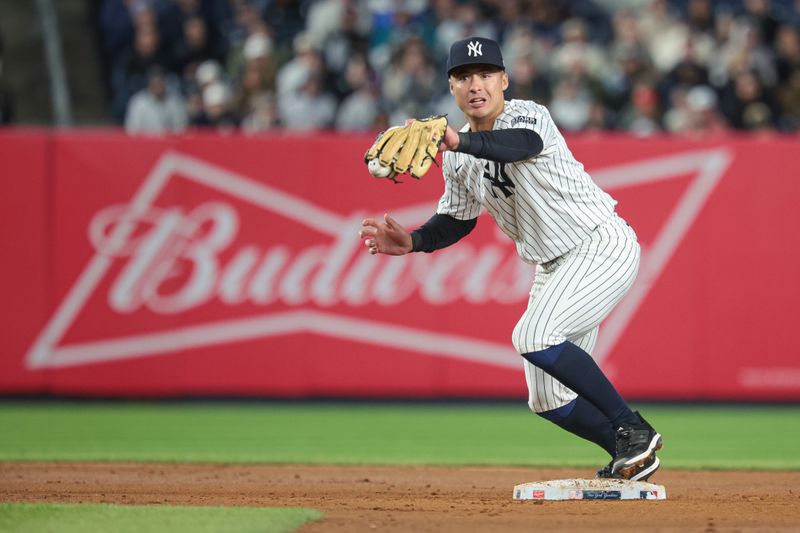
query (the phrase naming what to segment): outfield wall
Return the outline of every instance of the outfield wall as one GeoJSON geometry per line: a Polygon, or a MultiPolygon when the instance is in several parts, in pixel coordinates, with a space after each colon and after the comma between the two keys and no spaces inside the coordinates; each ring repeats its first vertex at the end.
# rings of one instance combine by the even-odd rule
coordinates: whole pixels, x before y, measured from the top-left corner
{"type": "MultiPolygon", "coordinates": [[[[433,212],[443,184],[437,168],[422,180],[397,185],[369,177],[361,158],[372,137],[213,136],[137,139],[109,131],[59,132],[9,130],[0,133],[0,159],[5,190],[0,211],[3,248],[0,371],[0,394],[171,396],[525,397],[521,360],[509,342],[512,328],[526,305],[534,268],[517,260],[513,246],[484,214],[470,237],[448,250],[399,258],[367,255],[356,234],[362,218],[388,212],[410,228],[424,222],[433,212]]],[[[614,136],[570,138],[571,149],[603,187],[619,200],[618,212],[635,227],[644,249],[638,282],[605,323],[594,355],[624,393],[638,399],[800,400],[800,359],[793,331],[800,288],[800,143],[798,138],[727,138],[696,142],[667,138],[646,140],[614,136]]]]}

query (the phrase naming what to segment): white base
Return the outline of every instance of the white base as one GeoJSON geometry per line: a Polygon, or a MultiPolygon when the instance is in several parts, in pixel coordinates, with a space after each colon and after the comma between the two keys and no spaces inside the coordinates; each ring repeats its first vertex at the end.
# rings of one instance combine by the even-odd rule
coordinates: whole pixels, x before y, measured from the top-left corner
{"type": "Polygon", "coordinates": [[[514,486],[513,499],[518,500],[666,500],[666,491],[664,486],[643,482],[614,479],[565,479],[540,482],[532,482],[514,486]]]}

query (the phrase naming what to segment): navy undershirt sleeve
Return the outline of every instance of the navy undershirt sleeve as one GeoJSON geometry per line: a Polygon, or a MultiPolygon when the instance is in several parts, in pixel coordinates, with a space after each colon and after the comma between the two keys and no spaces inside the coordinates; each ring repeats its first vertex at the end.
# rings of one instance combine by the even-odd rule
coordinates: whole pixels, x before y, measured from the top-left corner
{"type": "MultiPolygon", "coordinates": [[[[480,132],[459,132],[459,147],[457,151],[469,154],[484,159],[505,163],[525,160],[540,154],[543,148],[543,142],[540,136],[532,130],[520,128],[480,132]]],[[[477,224],[477,219],[460,220],[448,215],[436,214],[411,234],[412,240],[412,252],[431,252],[452,245],[471,232],[477,224]]]]}
{"type": "Polygon", "coordinates": [[[477,219],[461,220],[455,218],[449,215],[435,214],[428,221],[415,231],[411,232],[413,252],[425,252],[429,253],[442,248],[452,245],[471,232],[477,224],[477,219]]]}
{"type": "Polygon", "coordinates": [[[543,149],[543,140],[537,133],[529,129],[520,128],[473,132],[459,132],[459,145],[456,151],[466,153],[476,157],[502,163],[508,163],[526,160],[540,154],[543,149]]]}

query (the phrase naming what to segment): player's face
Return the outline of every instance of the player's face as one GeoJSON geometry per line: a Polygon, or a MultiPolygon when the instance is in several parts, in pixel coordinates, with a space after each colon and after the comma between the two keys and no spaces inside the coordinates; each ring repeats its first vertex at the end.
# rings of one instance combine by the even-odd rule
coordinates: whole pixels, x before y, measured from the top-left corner
{"type": "Polygon", "coordinates": [[[504,103],[503,91],[508,87],[508,76],[504,71],[496,67],[485,65],[472,65],[454,70],[449,77],[450,92],[455,98],[456,103],[465,115],[473,131],[489,130],[493,128],[495,118],[503,111],[504,103]]]}

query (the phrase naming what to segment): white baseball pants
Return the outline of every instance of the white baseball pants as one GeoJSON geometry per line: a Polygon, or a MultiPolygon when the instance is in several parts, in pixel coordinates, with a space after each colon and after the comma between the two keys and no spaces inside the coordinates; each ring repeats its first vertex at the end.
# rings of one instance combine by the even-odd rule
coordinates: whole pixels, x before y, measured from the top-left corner
{"type": "MultiPolygon", "coordinates": [[[[615,214],[602,224],[579,246],[557,259],[537,266],[535,277],[527,309],[515,327],[512,338],[515,347],[520,354],[538,351],[569,341],[591,354],[595,344],[600,324],[633,284],[640,263],[640,249],[635,232],[622,218],[615,214]]],[[[524,360],[525,375],[529,393],[529,407],[535,412],[540,413],[561,407],[576,398],[576,393],[528,361],[524,360]]]]}

